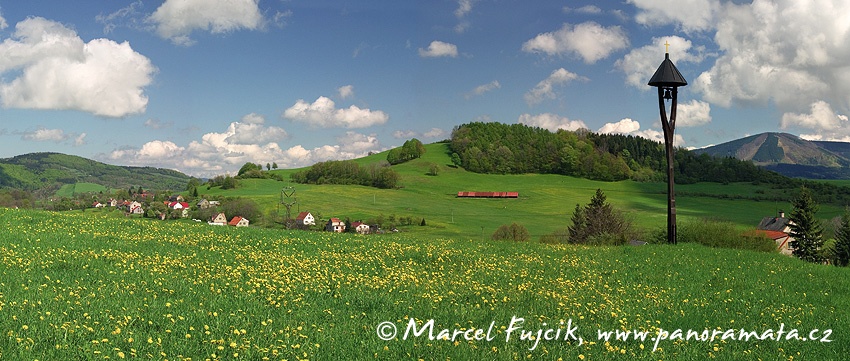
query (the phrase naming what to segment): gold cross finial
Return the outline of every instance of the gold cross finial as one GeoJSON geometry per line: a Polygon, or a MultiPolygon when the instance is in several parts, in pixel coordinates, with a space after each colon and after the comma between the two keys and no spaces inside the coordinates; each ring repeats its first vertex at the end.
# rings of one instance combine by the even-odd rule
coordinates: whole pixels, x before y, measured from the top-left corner
{"type": "Polygon", "coordinates": [[[665,52],[668,53],[669,53],[669,48],[670,44],[665,40],[665,52]]]}

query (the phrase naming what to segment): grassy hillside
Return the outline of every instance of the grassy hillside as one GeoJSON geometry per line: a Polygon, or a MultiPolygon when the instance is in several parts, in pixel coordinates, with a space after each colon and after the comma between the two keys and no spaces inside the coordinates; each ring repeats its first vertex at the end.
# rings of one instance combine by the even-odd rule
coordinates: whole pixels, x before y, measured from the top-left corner
{"type": "Polygon", "coordinates": [[[55,213],[0,209],[0,311],[0,360],[126,359],[365,360],[451,359],[458,360],[580,359],[585,360],[703,360],[842,360],[850,351],[850,321],[845,314],[850,305],[850,273],[848,269],[814,265],[781,255],[706,248],[692,244],[598,248],[452,239],[403,235],[375,237],[213,226],[191,222],[168,222],[107,216],[105,211],[55,213]],[[492,329],[488,337],[469,341],[458,335],[453,342],[405,333],[412,319],[420,329],[432,319],[434,337],[442,330],[492,329]],[[711,334],[720,329],[714,340],[653,340],[661,330],[711,334]],[[599,333],[613,330],[647,332],[644,340],[599,340],[599,333]],[[738,340],[741,330],[761,334],[783,330],[780,340],[738,340]],[[539,344],[519,333],[553,329],[539,344]],[[516,317],[525,320],[519,327],[508,339],[508,328],[516,317]],[[583,341],[552,339],[554,332],[566,337],[569,331],[583,341]],[[736,337],[719,339],[729,329],[736,337]],[[785,338],[795,328],[796,338],[785,338]]]}
{"type": "Polygon", "coordinates": [[[99,184],[91,183],[86,183],[79,183],[69,184],[63,185],[55,194],[60,197],[65,197],[69,198],[74,196],[75,194],[84,193],[91,193],[108,192],[109,189],[99,184]]]}
{"type": "Polygon", "coordinates": [[[76,156],[54,153],[32,153],[0,160],[0,187],[7,187],[31,190],[58,185],[74,184],[79,182],[97,184],[107,188],[127,189],[131,186],[137,187],[141,186],[146,189],[157,189],[184,190],[190,177],[177,171],[148,167],[137,167],[115,166],[76,156]]]}
{"type": "MultiPolygon", "coordinates": [[[[258,201],[267,211],[276,210],[280,201],[280,190],[287,186],[295,187],[298,204],[292,210],[310,211],[326,220],[330,217],[349,217],[354,220],[393,215],[426,219],[427,227],[409,227],[402,230],[437,237],[457,237],[465,239],[488,238],[500,225],[515,222],[525,225],[534,238],[567,226],[570,215],[577,203],[586,204],[597,188],[601,188],[612,204],[628,213],[639,227],[662,228],[666,222],[666,186],[662,183],[640,183],[631,181],[602,182],[557,175],[526,174],[522,175],[490,175],[473,173],[452,167],[445,143],[426,144],[427,151],[422,158],[392,167],[402,176],[402,189],[385,190],[362,186],[308,185],[255,179],[241,180],[241,187],[233,190],[199,189],[200,195],[248,196],[258,201]],[[465,199],[455,197],[458,191],[518,191],[519,199],[465,199]],[[437,176],[427,176],[431,164],[438,164],[441,170],[437,176]]],[[[789,210],[793,194],[752,184],[705,184],[677,185],[677,208],[679,220],[708,217],[732,221],[744,228],[754,228],[763,217],[775,215],[779,209],[789,210]]],[[[823,205],[819,217],[830,218],[840,214],[839,207],[823,205]]],[[[356,160],[363,165],[385,159],[385,152],[356,160]]],[[[288,180],[288,174],[298,170],[277,170],[288,180]]]]}

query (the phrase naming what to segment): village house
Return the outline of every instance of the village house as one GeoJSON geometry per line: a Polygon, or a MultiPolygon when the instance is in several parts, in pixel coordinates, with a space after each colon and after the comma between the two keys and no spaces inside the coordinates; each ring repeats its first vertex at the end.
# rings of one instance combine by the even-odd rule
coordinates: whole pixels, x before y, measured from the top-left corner
{"type": "Polygon", "coordinates": [[[351,226],[355,231],[356,233],[361,234],[369,234],[370,232],[370,226],[367,224],[357,221],[356,221],[351,224],[351,226]]]}
{"type": "Polygon", "coordinates": [[[794,240],[790,235],[790,227],[793,223],[786,217],[783,211],[780,210],[777,217],[764,217],[756,228],[761,233],[775,241],[779,252],[786,255],[793,255],[793,250],[790,246],[790,242],[794,240]]]}
{"type": "Polygon", "coordinates": [[[219,213],[214,216],[211,219],[208,223],[208,224],[222,226],[227,224],[228,223],[226,217],[224,213],[219,213]]]}
{"type": "Polygon", "coordinates": [[[141,204],[137,201],[132,201],[134,202],[129,202],[127,209],[130,214],[144,214],[144,211],[141,204]]]}
{"type": "Polygon", "coordinates": [[[97,208],[102,208],[106,206],[102,203],[98,202],[94,202],[92,206],[92,207],[97,208]]]}
{"type": "Polygon", "coordinates": [[[167,205],[169,209],[178,210],[182,210],[181,215],[182,219],[188,217],[189,211],[189,205],[187,202],[183,202],[173,201],[174,202],[167,203],[167,205]]]}
{"type": "Polygon", "coordinates": [[[306,227],[311,225],[315,225],[315,219],[313,215],[309,212],[300,212],[296,218],[296,222],[297,226],[302,227],[306,227]]]}
{"type": "Polygon", "coordinates": [[[197,202],[196,207],[200,209],[206,209],[210,207],[210,203],[209,201],[205,199],[201,199],[201,200],[197,202]]]}
{"type": "Polygon", "coordinates": [[[238,216],[235,216],[229,223],[230,226],[241,227],[247,227],[249,224],[249,219],[238,216]]]}
{"type": "Polygon", "coordinates": [[[345,223],[340,220],[337,218],[331,218],[327,223],[325,229],[327,231],[340,233],[345,232],[346,227],[345,223]]]}

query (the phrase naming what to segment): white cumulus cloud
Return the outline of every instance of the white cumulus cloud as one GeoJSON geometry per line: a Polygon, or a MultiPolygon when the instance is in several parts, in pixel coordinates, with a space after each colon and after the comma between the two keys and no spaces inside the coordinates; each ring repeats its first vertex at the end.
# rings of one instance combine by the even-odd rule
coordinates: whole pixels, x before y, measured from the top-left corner
{"type": "Polygon", "coordinates": [[[839,0],[798,1],[792,0],[756,0],[751,3],[737,4],[730,2],[724,3],[717,18],[715,40],[720,54],[710,69],[700,74],[694,82],[694,87],[709,102],[726,107],[736,104],[745,105],[774,103],[782,112],[805,113],[811,104],[821,100],[845,111],[850,109],[850,28],[850,2],[839,0]],[[821,14],[836,14],[836,16],[825,16],[821,14]]]}
{"type": "Polygon", "coordinates": [[[559,85],[565,84],[575,80],[585,81],[589,80],[587,78],[568,71],[563,68],[559,68],[551,73],[547,78],[541,81],[532,89],[524,95],[525,101],[530,105],[538,104],[548,99],[556,99],[555,87],[559,85]]]}
{"type": "Polygon", "coordinates": [[[189,37],[192,32],[196,30],[208,31],[214,34],[225,33],[243,29],[256,30],[263,26],[264,18],[258,6],[258,0],[166,0],[147,20],[154,24],[158,35],[179,45],[191,45],[194,41],[189,37]]]}
{"type": "Polygon", "coordinates": [[[587,22],[573,26],[566,23],[558,31],[540,34],[524,43],[521,50],[528,52],[540,52],[552,55],[574,54],[579,56],[588,64],[592,64],[616,51],[627,48],[630,42],[624,30],[618,26],[604,27],[595,22],[587,22]]]}
{"type": "Polygon", "coordinates": [[[676,127],[690,127],[701,126],[710,123],[712,119],[710,112],[710,104],[706,102],[694,99],[688,102],[678,104],[677,111],[676,127]]]}
{"type": "Polygon", "coordinates": [[[417,137],[418,133],[412,130],[397,130],[392,133],[394,138],[399,139],[405,139],[417,137]]]}
{"type": "Polygon", "coordinates": [[[589,129],[584,122],[580,120],[571,120],[565,117],[550,113],[537,114],[539,115],[523,114],[518,117],[518,123],[534,127],[538,127],[549,130],[553,132],[562,129],[570,131],[574,131],[580,129],[589,129]]]}
{"type": "Polygon", "coordinates": [[[8,24],[6,20],[2,15],[2,12],[0,12],[0,30],[2,30],[8,27],[8,24]]]}
{"type": "Polygon", "coordinates": [[[348,108],[343,108],[337,109],[335,103],[330,99],[321,95],[315,102],[309,103],[300,99],[292,106],[284,111],[282,117],[295,121],[303,122],[316,127],[328,128],[332,127],[361,128],[383,124],[388,121],[389,116],[380,110],[373,111],[369,109],[362,109],[356,106],[352,105],[348,108]]]}
{"type": "Polygon", "coordinates": [[[679,0],[674,4],[668,1],[662,0],[628,0],[628,2],[636,6],[639,10],[635,17],[635,21],[639,24],[651,26],[660,25],[675,24],[686,32],[710,30],[714,25],[719,12],[721,8],[721,2],[718,0],[679,0]]]}
{"type": "Polygon", "coordinates": [[[430,43],[427,49],[419,48],[418,50],[420,57],[457,57],[458,53],[457,46],[453,44],[435,40],[430,43]]]}
{"type": "Polygon", "coordinates": [[[784,113],[781,119],[781,129],[786,129],[792,127],[797,127],[815,131],[817,133],[801,135],[801,137],[813,140],[823,140],[846,141],[850,138],[850,123],[848,123],[848,116],[841,114],[837,114],[833,109],[831,105],[823,101],[816,101],[810,105],[810,109],[809,113],[784,113]]]}
{"type": "Polygon", "coordinates": [[[338,89],[338,93],[341,99],[346,99],[350,98],[354,96],[354,89],[353,85],[347,85],[339,88],[338,89]]]}
{"type": "Polygon", "coordinates": [[[79,134],[66,132],[61,129],[51,129],[39,126],[35,131],[20,132],[21,139],[31,141],[45,141],[59,143],[73,141],[73,146],[80,146],[85,144],[86,133],[79,134]]]}
{"type": "Polygon", "coordinates": [[[465,98],[468,99],[474,96],[481,95],[488,92],[501,88],[500,83],[496,80],[492,81],[492,82],[478,86],[470,92],[465,95],[465,98]]]}
{"type": "Polygon", "coordinates": [[[422,134],[424,138],[434,139],[437,138],[446,138],[450,135],[449,132],[439,128],[431,128],[431,129],[427,131],[422,134]]]}
{"type": "MultiPolygon", "coordinates": [[[[639,122],[629,118],[625,118],[615,123],[607,123],[600,128],[596,133],[609,134],[618,134],[638,136],[647,139],[663,143],[664,139],[663,131],[649,129],[641,130],[639,122]]],[[[673,145],[679,147],[685,144],[684,139],[680,134],[674,134],[673,145]]]]}
{"type": "Polygon", "coordinates": [[[18,23],[11,38],[4,40],[0,46],[0,74],[12,72],[14,79],[0,83],[0,96],[5,107],[34,109],[79,110],[107,117],[120,117],[145,111],[148,100],[142,89],[150,84],[156,69],[148,58],[134,51],[127,42],[119,43],[106,39],[95,39],[86,43],[71,29],[57,22],[34,16],[18,23]]]}
{"type": "Polygon", "coordinates": [[[337,144],[320,146],[312,149],[305,148],[301,145],[294,145],[284,148],[280,145],[285,133],[284,129],[266,125],[262,116],[253,113],[245,116],[238,122],[233,122],[222,132],[212,132],[204,134],[200,139],[190,141],[188,145],[182,145],[166,140],[152,140],[138,148],[130,147],[122,147],[100,157],[106,160],[132,165],[161,167],[178,170],[194,176],[209,177],[226,173],[235,173],[246,162],[263,164],[275,162],[282,168],[289,168],[307,166],[320,161],[358,158],[366,155],[370,152],[382,150],[375,134],[366,135],[350,131],[336,138],[337,144]]]}

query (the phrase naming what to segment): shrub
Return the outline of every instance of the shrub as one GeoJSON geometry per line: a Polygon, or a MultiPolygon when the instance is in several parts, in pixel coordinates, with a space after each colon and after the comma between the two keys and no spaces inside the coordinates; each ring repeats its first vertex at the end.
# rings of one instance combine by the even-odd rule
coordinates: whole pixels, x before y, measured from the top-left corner
{"type": "Polygon", "coordinates": [[[511,240],[517,242],[524,242],[529,241],[530,237],[529,233],[525,227],[516,223],[512,223],[510,226],[506,225],[502,225],[495,231],[491,237],[494,240],[511,240]]]}
{"type": "MultiPolygon", "coordinates": [[[[700,219],[681,222],[677,225],[677,241],[685,243],[698,243],[709,247],[739,249],[766,252],[775,252],[777,248],[775,242],[764,235],[751,232],[743,232],[732,222],[707,219],[700,219]]],[[[648,243],[667,243],[667,232],[666,227],[654,233],[648,239],[648,243]]]]}

